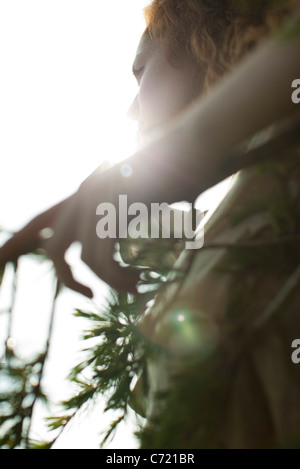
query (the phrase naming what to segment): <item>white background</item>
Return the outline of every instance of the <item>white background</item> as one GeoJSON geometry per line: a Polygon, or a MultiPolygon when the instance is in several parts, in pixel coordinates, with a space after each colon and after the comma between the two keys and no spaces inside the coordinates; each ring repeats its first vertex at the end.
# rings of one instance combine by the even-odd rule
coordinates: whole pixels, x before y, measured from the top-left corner
{"type": "MultiPolygon", "coordinates": [[[[144,27],[142,8],[146,2],[142,0],[0,0],[0,226],[10,230],[18,229],[33,216],[72,193],[89,173],[105,160],[118,161],[134,153],[136,128],[125,115],[138,89],[130,70],[137,44],[144,27]]],[[[27,260],[22,260],[20,268],[20,279],[12,335],[19,353],[29,358],[36,352],[41,351],[46,337],[52,291],[48,264],[38,266],[27,260]]],[[[55,332],[44,385],[54,403],[65,398],[72,392],[65,379],[72,365],[78,363],[82,346],[78,339],[85,324],[71,315],[75,307],[91,310],[92,305],[79,295],[65,291],[60,297],[55,325],[55,332]]],[[[100,402],[89,414],[81,415],[58,442],[55,448],[97,448],[102,436],[98,434],[108,426],[111,416],[103,415],[103,407],[100,402]]],[[[74,272],[81,279],[92,284],[96,297],[95,301],[100,304],[107,292],[106,286],[86,269],[78,265],[74,272]]],[[[130,448],[136,445],[129,422],[118,434],[110,448],[130,448]]],[[[35,416],[34,437],[47,438],[42,418],[47,412],[39,408],[35,416]]],[[[9,276],[7,276],[0,300],[0,310],[9,303],[9,276]]],[[[0,320],[0,335],[3,341],[6,331],[6,324],[2,314],[0,320]]],[[[72,252],[73,263],[77,255],[72,252]]]]}

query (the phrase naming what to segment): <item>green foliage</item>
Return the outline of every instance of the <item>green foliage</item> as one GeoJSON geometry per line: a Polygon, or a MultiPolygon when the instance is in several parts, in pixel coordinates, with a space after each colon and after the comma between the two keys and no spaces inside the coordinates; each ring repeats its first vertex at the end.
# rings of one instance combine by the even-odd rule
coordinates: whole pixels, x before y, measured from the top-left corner
{"type": "Polygon", "coordinates": [[[45,402],[47,399],[41,387],[41,380],[43,365],[45,359],[45,355],[38,356],[30,362],[26,363],[17,356],[12,348],[8,345],[6,349],[6,358],[5,362],[0,364],[0,382],[2,383],[0,395],[0,449],[29,449],[31,446],[29,435],[33,410],[34,406],[38,400],[45,402]]]}
{"type": "MultiPolygon", "coordinates": [[[[65,415],[49,420],[49,430],[58,430],[62,432],[79,410],[83,408],[89,403],[95,401],[99,395],[103,395],[106,400],[105,411],[112,410],[117,411],[118,415],[106,431],[102,443],[103,446],[114,434],[120,422],[124,420],[133,401],[133,387],[137,377],[146,372],[147,364],[147,359],[160,351],[146,339],[140,331],[140,324],[144,316],[145,305],[150,295],[135,296],[127,294],[118,294],[113,291],[107,304],[99,314],[76,310],[75,316],[90,320],[91,328],[83,333],[83,341],[96,340],[96,345],[86,348],[86,358],[70,372],[69,379],[76,384],[77,392],[74,396],[62,403],[65,415]]],[[[52,443],[56,441],[57,435],[52,443]]]]}
{"type": "MultiPolygon", "coordinates": [[[[118,293],[112,290],[104,306],[96,313],[77,309],[74,313],[75,317],[82,318],[89,321],[90,327],[83,334],[82,339],[87,344],[85,350],[85,359],[71,370],[68,378],[76,387],[76,392],[71,398],[61,403],[63,415],[48,419],[49,430],[55,431],[56,435],[52,441],[45,444],[51,448],[56,441],[78,412],[96,401],[100,395],[106,402],[105,411],[114,411],[117,415],[105,432],[100,446],[105,445],[114,435],[120,423],[124,421],[130,408],[143,416],[143,410],[136,396],[135,384],[140,377],[143,389],[148,389],[147,378],[147,372],[148,360],[157,357],[161,352],[159,346],[149,341],[143,333],[141,328],[149,302],[155,296],[156,292],[167,284],[167,275],[172,265],[172,259],[179,254],[179,248],[176,244],[174,255],[174,245],[166,246],[163,239],[163,250],[160,242],[154,245],[138,245],[138,255],[134,258],[130,258],[131,265],[143,265],[150,261],[151,268],[144,268],[141,272],[141,293],[137,294],[118,293]]],[[[128,262],[130,256],[128,244],[124,242],[121,248],[122,253],[128,262]]]]}
{"type": "Polygon", "coordinates": [[[37,402],[48,402],[47,397],[42,388],[42,381],[45,363],[48,355],[49,348],[55,311],[55,306],[59,288],[59,282],[56,281],[55,291],[50,320],[47,343],[44,351],[29,361],[25,361],[19,357],[14,348],[14,342],[11,336],[11,329],[13,321],[15,300],[17,285],[18,264],[14,263],[14,273],[11,303],[7,310],[2,311],[8,316],[8,328],[4,354],[0,361],[0,380],[1,384],[0,393],[0,449],[28,449],[46,447],[46,443],[43,444],[31,441],[30,434],[34,409],[37,402]]]}
{"type": "MultiPolygon", "coordinates": [[[[28,363],[22,362],[10,348],[6,346],[6,361],[0,366],[0,380],[8,385],[0,394],[0,448],[19,448],[50,449],[72,421],[80,410],[84,410],[101,396],[106,402],[105,411],[113,411],[116,416],[104,433],[102,447],[113,437],[120,423],[125,421],[130,407],[143,416],[143,402],[137,395],[141,386],[141,396],[149,397],[148,368],[150,362],[158,362],[164,351],[146,337],[144,333],[148,304],[166,284],[167,275],[178,252],[166,252],[166,245],[148,245],[145,253],[136,242],[135,249],[138,254],[133,260],[130,245],[124,242],[120,250],[131,263],[139,266],[152,265],[142,271],[142,293],[136,295],[112,292],[105,305],[97,313],[76,309],[75,317],[87,319],[89,325],[82,338],[85,344],[84,359],[70,371],[69,379],[75,388],[74,396],[61,403],[61,415],[48,418],[48,428],[55,435],[50,442],[30,441],[29,435],[33,409],[36,401],[45,399],[41,384],[47,352],[28,363]]],[[[178,374],[174,378],[169,391],[156,396],[161,409],[154,419],[137,433],[141,447],[153,449],[162,448],[222,448],[219,429],[225,422],[226,397],[236,362],[242,355],[241,343],[248,324],[247,312],[251,307],[256,284],[262,277],[270,272],[283,278],[285,271],[290,272],[300,263],[300,250],[296,241],[284,243],[279,240],[300,232],[300,223],[295,203],[290,195],[285,179],[275,166],[268,164],[258,170],[272,172],[276,183],[277,193],[275,197],[256,199],[231,215],[232,226],[243,222],[253,215],[261,213],[268,214],[269,225],[259,240],[261,244],[255,244],[251,238],[242,240],[245,245],[228,246],[226,260],[217,269],[221,280],[224,272],[231,275],[234,284],[229,298],[226,317],[222,326],[224,337],[205,357],[193,352],[186,358],[175,357],[178,374]],[[278,241],[274,255],[274,241],[278,241]]],[[[179,272],[176,281],[186,273],[179,272]]],[[[3,275],[0,271],[0,284],[3,275]]],[[[51,333],[50,327],[48,345],[51,333]]]]}
{"type": "MultiPolygon", "coordinates": [[[[68,378],[76,388],[75,394],[69,399],[61,403],[63,415],[47,418],[48,429],[56,434],[52,441],[32,441],[29,437],[34,406],[38,400],[47,400],[41,389],[44,367],[50,343],[56,300],[60,286],[57,282],[54,298],[48,338],[45,353],[28,363],[21,361],[10,348],[6,345],[6,359],[0,367],[0,380],[7,383],[7,391],[0,395],[0,426],[0,448],[50,449],[79,411],[95,401],[101,394],[106,400],[105,411],[112,410],[119,414],[104,433],[102,445],[112,438],[119,424],[125,419],[130,407],[141,414],[142,410],[133,392],[134,385],[140,375],[146,376],[147,360],[159,353],[159,349],[147,340],[140,329],[149,300],[153,298],[158,287],[165,283],[167,273],[170,267],[165,263],[154,262],[156,269],[143,268],[142,275],[143,292],[137,295],[119,294],[113,291],[105,306],[97,313],[78,310],[73,315],[89,320],[90,328],[84,332],[82,339],[86,342],[85,359],[71,370],[68,378]]],[[[12,292],[12,304],[7,310],[10,326],[13,320],[14,302],[17,286],[16,282],[18,266],[16,264],[12,292]]],[[[38,261],[45,260],[44,252],[37,251],[29,256],[38,261]]],[[[144,258],[142,250],[138,254],[144,258]]],[[[166,259],[169,254],[165,250],[166,259]]],[[[140,265],[140,259],[136,259],[140,265]]]]}

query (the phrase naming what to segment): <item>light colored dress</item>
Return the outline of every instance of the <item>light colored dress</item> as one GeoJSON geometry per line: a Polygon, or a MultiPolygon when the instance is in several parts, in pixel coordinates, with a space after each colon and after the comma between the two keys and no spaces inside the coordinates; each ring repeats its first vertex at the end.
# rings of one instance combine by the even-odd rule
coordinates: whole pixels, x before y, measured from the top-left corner
{"type": "MultiPolygon", "coordinates": [[[[267,164],[240,171],[235,177],[231,188],[216,210],[209,216],[205,226],[205,246],[196,252],[184,250],[175,263],[173,271],[179,270],[184,274],[158,294],[140,329],[148,339],[160,346],[163,352],[149,363],[147,380],[149,392],[144,399],[148,430],[153,433],[151,444],[172,447],[172,424],[182,435],[174,443],[174,447],[186,448],[197,447],[253,448],[282,447],[300,444],[300,366],[292,362],[292,341],[300,337],[300,245],[295,240],[300,227],[300,151],[297,147],[291,158],[282,158],[280,163],[267,164]],[[174,396],[169,399],[175,389],[174,396]]],[[[170,280],[177,276],[171,273],[170,280]]]]}

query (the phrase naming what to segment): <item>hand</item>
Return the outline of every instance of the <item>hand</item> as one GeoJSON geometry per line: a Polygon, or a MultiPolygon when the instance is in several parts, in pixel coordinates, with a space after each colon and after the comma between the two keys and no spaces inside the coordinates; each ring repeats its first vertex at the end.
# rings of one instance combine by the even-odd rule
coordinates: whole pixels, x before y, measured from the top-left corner
{"type": "Polygon", "coordinates": [[[0,249],[0,266],[12,261],[16,261],[18,257],[40,248],[44,249],[48,257],[52,260],[59,279],[65,286],[92,299],[93,294],[91,289],[75,280],[71,268],[65,260],[65,253],[74,241],[80,241],[82,245],[82,259],[94,272],[100,278],[112,287],[122,291],[135,292],[139,275],[137,269],[121,267],[113,258],[116,239],[98,239],[96,232],[96,206],[103,200],[108,201],[107,194],[112,191],[105,191],[104,187],[110,184],[102,184],[103,190],[98,190],[101,185],[101,178],[92,178],[75,194],[36,217],[4,244],[0,249]],[[43,238],[41,231],[46,228],[53,229],[53,235],[48,239],[43,238]]]}
{"type": "Polygon", "coordinates": [[[43,243],[43,247],[54,264],[59,279],[65,286],[90,298],[93,296],[91,289],[75,280],[70,267],[65,260],[65,252],[74,241],[79,241],[82,246],[81,259],[98,277],[117,290],[135,293],[137,281],[139,280],[139,274],[138,270],[130,267],[121,267],[119,263],[113,259],[115,251],[115,245],[118,239],[107,238],[103,239],[99,239],[96,232],[97,217],[96,216],[96,209],[99,203],[103,201],[108,202],[114,202],[114,198],[109,189],[109,176],[105,176],[106,182],[101,181],[101,176],[96,178],[91,178],[77,193],[72,196],[56,218],[53,227],[54,233],[52,237],[43,243]]]}
{"type": "Polygon", "coordinates": [[[103,177],[91,176],[73,196],[38,216],[24,228],[10,239],[0,250],[0,266],[15,260],[20,256],[42,246],[53,261],[60,280],[72,289],[90,297],[92,293],[89,288],[77,282],[64,258],[65,252],[74,241],[80,241],[82,245],[82,259],[99,277],[113,287],[121,290],[134,291],[138,276],[137,272],[129,268],[122,268],[113,259],[114,245],[117,240],[107,238],[103,240],[98,239],[96,233],[96,206],[102,202],[116,202],[117,193],[130,195],[130,202],[137,201],[145,203],[158,202],[172,203],[182,200],[192,201],[204,190],[241,168],[258,161],[257,154],[246,158],[229,158],[232,150],[255,133],[285,118],[294,117],[298,109],[290,98],[290,85],[299,74],[299,49],[300,39],[298,34],[293,40],[287,41],[270,40],[245,60],[237,70],[227,76],[213,92],[195,102],[163,135],[129,160],[134,178],[129,181],[111,177],[112,170],[103,177]],[[47,227],[51,227],[54,233],[53,237],[46,241],[41,238],[40,231],[47,227]]]}
{"type": "Polygon", "coordinates": [[[54,206],[37,216],[32,220],[21,230],[13,235],[0,249],[0,266],[4,266],[7,262],[14,262],[22,255],[32,252],[38,248],[41,247],[42,239],[41,233],[43,229],[51,227],[53,225],[55,218],[59,212],[67,203],[69,199],[67,199],[54,206]]]}

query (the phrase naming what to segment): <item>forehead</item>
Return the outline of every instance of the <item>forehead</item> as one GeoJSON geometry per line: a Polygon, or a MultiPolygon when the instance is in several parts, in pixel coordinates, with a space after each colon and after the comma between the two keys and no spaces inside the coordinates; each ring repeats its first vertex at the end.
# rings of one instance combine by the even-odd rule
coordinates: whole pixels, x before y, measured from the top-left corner
{"type": "Polygon", "coordinates": [[[151,39],[147,29],[146,29],[141,38],[137,48],[136,55],[134,60],[132,69],[137,71],[140,67],[144,66],[148,59],[154,57],[154,56],[162,58],[171,65],[176,68],[186,67],[195,69],[196,65],[188,56],[183,53],[179,54],[172,51],[168,51],[163,43],[159,41],[151,39]]]}
{"type": "Polygon", "coordinates": [[[146,30],[141,37],[141,38],[138,45],[136,55],[137,55],[143,52],[151,50],[154,46],[154,44],[149,35],[147,31],[148,30],[146,30]]]}

